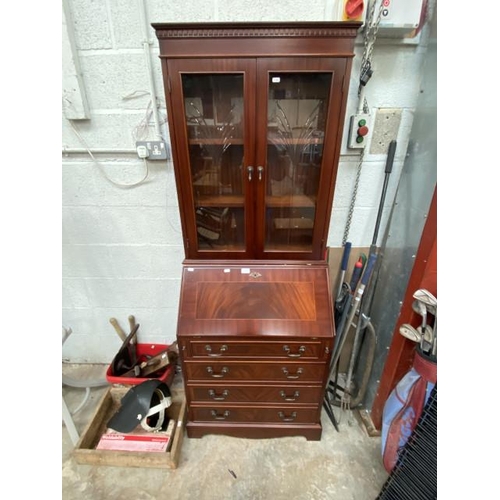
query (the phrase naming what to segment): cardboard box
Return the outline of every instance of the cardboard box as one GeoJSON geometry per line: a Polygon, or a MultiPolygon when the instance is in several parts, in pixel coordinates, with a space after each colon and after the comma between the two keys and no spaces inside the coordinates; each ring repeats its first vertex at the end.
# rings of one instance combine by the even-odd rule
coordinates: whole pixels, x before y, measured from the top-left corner
{"type": "Polygon", "coordinates": [[[167,427],[165,431],[151,432],[147,431],[140,426],[130,433],[121,433],[108,428],[102,436],[95,450],[108,450],[138,452],[167,452],[170,448],[171,442],[175,428],[176,422],[174,419],[170,419],[167,427]]]}
{"type": "Polygon", "coordinates": [[[150,468],[166,468],[173,469],[177,468],[184,434],[186,413],[186,403],[184,391],[172,391],[172,405],[165,410],[170,418],[176,421],[176,425],[171,446],[169,450],[160,453],[108,450],[97,450],[96,448],[101,438],[107,431],[107,423],[120,406],[121,399],[130,388],[120,387],[109,387],[102,397],[93,416],[81,436],[75,447],[73,454],[76,461],[81,464],[150,468]]]}

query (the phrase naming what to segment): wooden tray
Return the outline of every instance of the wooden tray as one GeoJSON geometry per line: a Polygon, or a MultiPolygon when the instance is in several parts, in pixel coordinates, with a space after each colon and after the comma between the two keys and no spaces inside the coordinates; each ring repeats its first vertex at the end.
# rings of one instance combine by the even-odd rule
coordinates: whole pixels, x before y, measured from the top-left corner
{"type": "Polygon", "coordinates": [[[121,399],[130,388],[110,387],[103,395],[94,414],[73,450],[73,455],[76,461],[81,464],[149,468],[166,468],[173,469],[177,468],[185,429],[186,403],[183,391],[172,391],[173,402],[167,410],[168,416],[177,420],[173,441],[169,452],[164,453],[142,452],[132,452],[101,450],[95,449],[100,438],[106,429],[106,424],[119,407],[121,399]]]}

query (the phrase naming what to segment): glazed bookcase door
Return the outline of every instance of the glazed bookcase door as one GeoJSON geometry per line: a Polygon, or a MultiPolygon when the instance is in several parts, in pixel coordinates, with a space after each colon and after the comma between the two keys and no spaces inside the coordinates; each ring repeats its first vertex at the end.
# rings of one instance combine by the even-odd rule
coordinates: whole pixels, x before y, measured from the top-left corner
{"type": "Polygon", "coordinates": [[[258,174],[257,230],[256,239],[260,258],[318,259],[323,257],[331,207],[331,192],[335,176],[334,160],[339,134],[345,61],[325,58],[278,58],[259,60],[257,82],[258,87],[257,106],[263,111],[257,118],[257,151],[256,155],[258,174]]]}
{"type": "Polygon", "coordinates": [[[183,215],[187,254],[192,258],[243,258],[251,256],[254,244],[253,237],[254,216],[251,209],[253,195],[250,189],[254,180],[255,76],[255,61],[231,59],[223,60],[200,60],[193,59],[169,61],[168,66],[172,89],[171,105],[175,131],[175,144],[182,174],[175,177],[180,191],[180,210],[183,215]]]}

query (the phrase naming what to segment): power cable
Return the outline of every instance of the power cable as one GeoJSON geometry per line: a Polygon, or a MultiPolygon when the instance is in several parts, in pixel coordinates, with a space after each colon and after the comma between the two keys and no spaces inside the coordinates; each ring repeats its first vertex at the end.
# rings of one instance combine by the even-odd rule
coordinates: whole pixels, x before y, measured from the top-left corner
{"type": "Polygon", "coordinates": [[[69,120],[69,122],[73,130],[73,131],[87,151],[87,152],[93,161],[98,167],[101,173],[105,178],[109,182],[117,187],[124,189],[135,187],[145,182],[149,175],[149,165],[146,159],[147,158],[143,158],[145,169],[145,173],[144,177],[140,180],[136,182],[129,184],[125,184],[119,183],[111,179],[106,173],[104,168],[96,158],[95,158],[86,142],[81,135],[72,120],[69,120]]]}

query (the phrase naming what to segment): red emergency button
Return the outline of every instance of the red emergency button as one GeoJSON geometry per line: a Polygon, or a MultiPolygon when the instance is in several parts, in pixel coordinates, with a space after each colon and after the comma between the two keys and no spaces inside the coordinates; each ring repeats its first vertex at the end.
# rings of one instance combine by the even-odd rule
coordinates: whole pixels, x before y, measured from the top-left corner
{"type": "Polygon", "coordinates": [[[347,0],[346,4],[345,5],[345,12],[347,16],[349,19],[353,19],[357,18],[362,15],[364,7],[364,3],[363,0],[347,0]]]}
{"type": "Polygon", "coordinates": [[[359,136],[365,136],[367,135],[369,130],[367,126],[363,126],[359,128],[357,132],[359,136]]]}

